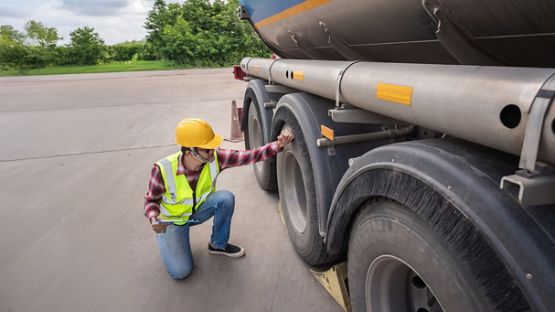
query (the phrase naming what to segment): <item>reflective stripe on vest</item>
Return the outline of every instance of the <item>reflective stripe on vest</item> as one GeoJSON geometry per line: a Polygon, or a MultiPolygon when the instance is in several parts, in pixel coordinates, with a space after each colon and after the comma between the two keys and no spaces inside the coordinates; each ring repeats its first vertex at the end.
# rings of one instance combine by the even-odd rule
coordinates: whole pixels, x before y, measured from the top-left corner
{"type": "MultiPolygon", "coordinates": [[[[164,183],[165,192],[162,196],[160,208],[160,218],[166,220],[170,220],[179,225],[184,225],[192,214],[194,201],[192,197],[193,191],[189,184],[185,175],[176,175],[179,162],[182,157],[182,153],[180,152],[160,160],[156,163],[160,169],[164,183]]],[[[214,150],[214,160],[203,167],[196,185],[196,209],[200,206],[215,189],[217,176],[219,175],[219,165],[216,152],[214,150]]]]}

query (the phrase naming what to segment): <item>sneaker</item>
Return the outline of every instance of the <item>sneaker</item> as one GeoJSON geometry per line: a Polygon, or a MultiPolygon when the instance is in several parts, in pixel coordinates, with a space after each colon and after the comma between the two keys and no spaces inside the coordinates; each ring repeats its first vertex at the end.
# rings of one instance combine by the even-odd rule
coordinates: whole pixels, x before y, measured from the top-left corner
{"type": "Polygon", "coordinates": [[[214,248],[209,242],[208,249],[210,254],[217,254],[224,255],[235,258],[237,258],[241,257],[245,255],[245,249],[228,243],[225,249],[214,248]]]}

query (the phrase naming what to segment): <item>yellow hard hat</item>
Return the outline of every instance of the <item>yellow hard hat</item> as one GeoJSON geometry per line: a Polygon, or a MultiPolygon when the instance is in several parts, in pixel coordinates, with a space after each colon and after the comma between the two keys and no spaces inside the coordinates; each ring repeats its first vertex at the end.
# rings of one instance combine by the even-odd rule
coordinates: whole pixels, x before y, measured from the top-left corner
{"type": "Polygon", "coordinates": [[[207,149],[213,149],[219,146],[222,141],[222,137],[214,133],[210,125],[205,120],[193,118],[188,118],[183,120],[176,126],[176,143],[184,147],[197,147],[207,149]]]}

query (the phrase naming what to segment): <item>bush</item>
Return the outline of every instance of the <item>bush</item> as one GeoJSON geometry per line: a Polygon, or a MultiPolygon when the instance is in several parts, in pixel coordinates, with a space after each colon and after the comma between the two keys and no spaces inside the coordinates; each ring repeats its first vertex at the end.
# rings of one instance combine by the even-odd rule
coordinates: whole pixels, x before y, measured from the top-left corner
{"type": "Polygon", "coordinates": [[[23,71],[27,69],[46,67],[53,58],[53,56],[47,49],[34,46],[27,46],[20,42],[0,39],[0,66],[3,69],[15,68],[19,71],[23,71]]]}
{"type": "Polygon", "coordinates": [[[138,60],[145,60],[149,61],[156,60],[160,60],[161,56],[159,51],[155,50],[152,44],[148,42],[145,42],[142,49],[141,50],[138,55],[138,60]]]}
{"type": "Polygon", "coordinates": [[[26,55],[27,51],[24,45],[20,42],[9,40],[4,39],[0,38],[0,67],[3,69],[18,68],[22,60],[22,56],[26,55]]]}
{"type": "Polygon", "coordinates": [[[70,48],[67,46],[57,46],[55,49],[55,56],[56,54],[54,65],[71,65],[72,63],[71,64],[70,48]]]}
{"type": "Polygon", "coordinates": [[[44,48],[33,46],[26,47],[27,51],[27,55],[23,56],[23,64],[25,68],[43,68],[50,64],[52,59],[52,55],[49,50],[44,48]]]}
{"type": "Polygon", "coordinates": [[[130,61],[143,50],[144,43],[140,42],[126,42],[110,46],[110,48],[113,53],[111,59],[117,61],[130,61]]]}

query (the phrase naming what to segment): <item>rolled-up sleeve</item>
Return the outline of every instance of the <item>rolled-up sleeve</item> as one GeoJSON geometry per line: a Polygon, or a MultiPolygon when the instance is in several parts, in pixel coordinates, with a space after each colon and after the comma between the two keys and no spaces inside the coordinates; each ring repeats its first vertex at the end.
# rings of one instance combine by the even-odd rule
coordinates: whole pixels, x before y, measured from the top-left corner
{"type": "Polygon", "coordinates": [[[148,191],[145,198],[144,209],[144,215],[150,220],[151,217],[160,212],[160,204],[162,197],[162,195],[165,191],[163,180],[159,167],[156,165],[154,165],[151,171],[151,176],[149,182],[148,191]]]}
{"type": "Polygon", "coordinates": [[[273,157],[281,151],[281,149],[277,141],[274,141],[256,149],[248,150],[219,149],[217,150],[218,160],[220,165],[221,171],[228,168],[235,167],[245,165],[252,164],[259,161],[263,161],[273,157]]]}

